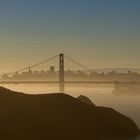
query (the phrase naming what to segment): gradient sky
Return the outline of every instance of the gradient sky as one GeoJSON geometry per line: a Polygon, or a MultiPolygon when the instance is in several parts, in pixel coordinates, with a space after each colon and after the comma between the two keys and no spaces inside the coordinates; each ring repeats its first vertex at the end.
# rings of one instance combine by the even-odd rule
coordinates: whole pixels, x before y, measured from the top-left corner
{"type": "Polygon", "coordinates": [[[9,71],[15,70],[47,58],[62,52],[70,56],[86,65],[91,68],[121,67],[134,68],[140,68],[140,62],[139,64],[140,56],[140,0],[0,0],[0,67],[0,71],[9,71]]]}

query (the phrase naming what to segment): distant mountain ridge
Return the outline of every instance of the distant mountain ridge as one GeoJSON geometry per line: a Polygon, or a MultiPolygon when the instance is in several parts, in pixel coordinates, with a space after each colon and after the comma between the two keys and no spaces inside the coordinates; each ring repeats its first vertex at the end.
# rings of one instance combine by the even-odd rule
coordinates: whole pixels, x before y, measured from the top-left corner
{"type": "Polygon", "coordinates": [[[94,71],[100,73],[104,72],[107,73],[113,71],[115,71],[121,73],[127,73],[128,71],[140,73],[140,69],[136,68],[96,68],[98,69],[94,69],[94,71]]]}

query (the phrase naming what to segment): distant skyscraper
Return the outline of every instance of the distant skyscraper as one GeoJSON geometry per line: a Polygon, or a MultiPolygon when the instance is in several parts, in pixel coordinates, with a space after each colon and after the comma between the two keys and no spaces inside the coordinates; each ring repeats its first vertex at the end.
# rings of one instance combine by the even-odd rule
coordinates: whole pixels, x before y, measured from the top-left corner
{"type": "Polygon", "coordinates": [[[50,68],[50,72],[55,72],[55,70],[54,66],[51,66],[50,68]]]}

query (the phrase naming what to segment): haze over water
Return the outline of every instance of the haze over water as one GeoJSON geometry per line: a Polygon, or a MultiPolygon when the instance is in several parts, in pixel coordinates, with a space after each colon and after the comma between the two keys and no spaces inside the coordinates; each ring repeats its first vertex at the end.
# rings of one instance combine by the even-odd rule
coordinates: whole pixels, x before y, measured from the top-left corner
{"type": "MultiPolygon", "coordinates": [[[[139,110],[140,104],[140,94],[134,95],[133,93],[131,94],[116,94],[111,92],[114,90],[114,86],[105,84],[104,85],[98,84],[100,85],[90,84],[69,84],[67,85],[66,86],[66,93],[74,97],[78,97],[80,95],[84,95],[88,97],[98,106],[104,106],[113,108],[119,112],[120,112],[128,116],[134,120],[139,128],[140,128],[140,114],[139,110]]],[[[58,92],[58,88],[59,89],[57,84],[24,84],[26,85],[18,84],[4,84],[6,85],[1,85],[12,90],[22,92],[29,94],[42,94],[58,92]]],[[[138,140],[140,139],[139,137],[138,140]]]]}

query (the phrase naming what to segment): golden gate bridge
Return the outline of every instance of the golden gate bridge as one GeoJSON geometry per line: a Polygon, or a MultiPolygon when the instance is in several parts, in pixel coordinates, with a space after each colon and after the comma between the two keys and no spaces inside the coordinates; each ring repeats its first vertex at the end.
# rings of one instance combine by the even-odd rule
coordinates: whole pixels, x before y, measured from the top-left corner
{"type": "Polygon", "coordinates": [[[38,63],[13,72],[7,73],[0,76],[0,84],[14,84],[12,83],[18,84],[23,83],[21,84],[32,83],[58,83],[59,85],[59,89],[62,94],[65,90],[65,83],[86,83],[105,84],[117,84],[117,88],[119,84],[128,85],[130,86],[130,84],[134,85],[133,82],[131,82],[125,81],[127,82],[112,81],[111,79],[107,79],[100,75],[97,77],[92,76],[92,72],[94,72],[94,70],[90,69],[84,65],[74,60],[70,57],[62,53],[45,60],[38,63]]]}

